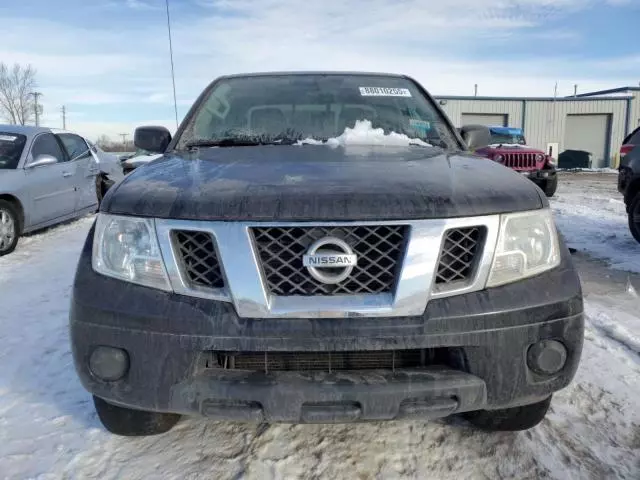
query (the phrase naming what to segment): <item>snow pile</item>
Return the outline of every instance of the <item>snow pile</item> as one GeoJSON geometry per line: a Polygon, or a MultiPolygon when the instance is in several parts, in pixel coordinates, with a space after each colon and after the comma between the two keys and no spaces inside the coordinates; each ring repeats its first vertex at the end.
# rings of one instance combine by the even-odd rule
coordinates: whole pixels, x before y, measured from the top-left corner
{"type": "Polygon", "coordinates": [[[487,146],[490,148],[500,148],[504,147],[509,148],[516,148],[529,149],[533,149],[535,148],[527,145],[517,144],[499,143],[495,143],[497,144],[491,144],[487,146]]]}
{"type": "MultiPolygon", "coordinates": [[[[400,134],[393,132],[385,134],[383,128],[373,128],[370,120],[357,120],[353,128],[346,127],[344,131],[340,136],[329,138],[326,142],[326,144],[332,147],[345,146],[403,146],[416,145],[430,147],[430,144],[416,138],[411,138],[404,134],[400,134]]],[[[314,139],[308,138],[298,142],[298,146],[306,144],[317,145],[325,143],[314,139]]]]}
{"type": "Polygon", "coordinates": [[[625,206],[621,199],[621,195],[617,192],[615,178],[608,177],[603,181],[587,183],[586,178],[592,176],[564,175],[559,177],[558,192],[550,201],[559,231],[563,234],[568,245],[592,256],[608,261],[612,267],[626,271],[640,273],[640,247],[629,231],[625,206]]]}
{"type": "Polygon", "coordinates": [[[574,172],[597,173],[618,174],[618,170],[616,169],[605,167],[607,168],[570,168],[566,169],[562,168],[558,168],[558,171],[574,172]]]}

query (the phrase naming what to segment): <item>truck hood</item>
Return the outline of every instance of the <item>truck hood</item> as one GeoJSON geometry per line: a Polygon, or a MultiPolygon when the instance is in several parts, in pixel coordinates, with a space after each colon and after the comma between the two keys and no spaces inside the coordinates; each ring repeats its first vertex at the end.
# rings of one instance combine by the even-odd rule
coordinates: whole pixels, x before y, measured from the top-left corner
{"type": "Polygon", "coordinates": [[[489,160],[465,153],[445,153],[440,149],[419,147],[345,147],[332,148],[325,145],[269,146],[216,148],[202,149],[193,153],[170,153],[143,168],[134,171],[106,195],[101,205],[101,211],[118,214],[180,219],[209,220],[292,221],[402,220],[482,215],[536,209],[548,205],[532,183],[513,171],[489,160]]]}

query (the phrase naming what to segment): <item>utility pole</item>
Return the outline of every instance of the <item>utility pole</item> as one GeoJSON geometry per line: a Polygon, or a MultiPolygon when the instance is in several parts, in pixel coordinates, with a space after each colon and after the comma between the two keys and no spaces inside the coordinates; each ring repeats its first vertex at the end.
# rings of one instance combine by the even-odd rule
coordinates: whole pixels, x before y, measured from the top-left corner
{"type": "Polygon", "coordinates": [[[579,84],[574,84],[574,97],[577,97],[578,85],[579,84]]]}
{"type": "Polygon", "coordinates": [[[178,127],[178,119],[177,102],[175,80],[173,54],[172,41],[170,21],[169,0],[165,0],[166,8],[167,25],[168,31],[169,48],[171,68],[172,83],[173,87],[174,106],[176,126],[176,130],[178,127]]]}
{"type": "Polygon", "coordinates": [[[474,84],[474,97],[477,97],[478,91],[478,84],[474,84]]]}
{"type": "Polygon", "coordinates": [[[63,130],[66,130],[66,108],[63,104],[61,111],[62,111],[62,118],[63,130]]]}
{"type": "Polygon", "coordinates": [[[126,137],[130,134],[125,133],[121,133],[120,136],[122,136],[123,148],[127,149],[126,148],[126,137]]]}
{"type": "Polygon", "coordinates": [[[34,101],[35,121],[35,125],[39,127],[39,110],[38,97],[42,95],[42,93],[40,92],[31,92],[30,94],[34,96],[34,101]]]}

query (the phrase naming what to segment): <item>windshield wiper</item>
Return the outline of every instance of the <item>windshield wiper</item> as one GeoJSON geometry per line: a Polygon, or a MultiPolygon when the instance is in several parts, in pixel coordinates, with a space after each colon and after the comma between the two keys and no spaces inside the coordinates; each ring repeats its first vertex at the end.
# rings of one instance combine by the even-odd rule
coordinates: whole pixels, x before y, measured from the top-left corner
{"type": "Polygon", "coordinates": [[[288,139],[266,140],[246,138],[228,137],[226,138],[207,140],[197,140],[189,142],[184,146],[188,149],[191,149],[201,147],[224,147],[247,146],[276,145],[290,145],[296,142],[288,139]]]}

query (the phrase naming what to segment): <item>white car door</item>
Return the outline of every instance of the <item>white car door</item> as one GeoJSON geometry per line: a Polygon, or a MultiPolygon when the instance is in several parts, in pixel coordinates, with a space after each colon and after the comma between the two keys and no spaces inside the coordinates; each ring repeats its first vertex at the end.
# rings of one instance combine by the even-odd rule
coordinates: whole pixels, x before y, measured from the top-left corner
{"type": "Polygon", "coordinates": [[[74,183],[77,191],[75,210],[80,211],[92,208],[96,208],[98,203],[96,185],[96,177],[99,173],[99,167],[92,154],[89,147],[83,138],[77,135],[68,133],[61,133],[56,135],[63,143],[70,157],[70,163],[73,168],[74,183]]]}
{"type": "Polygon", "coordinates": [[[32,143],[24,173],[29,186],[28,190],[31,206],[29,212],[31,225],[39,225],[70,214],[75,211],[76,195],[73,167],[70,163],[62,147],[54,135],[50,133],[42,133],[37,136],[32,143]],[[56,159],[57,163],[38,166],[30,166],[42,155],[52,156],[56,159]]]}

